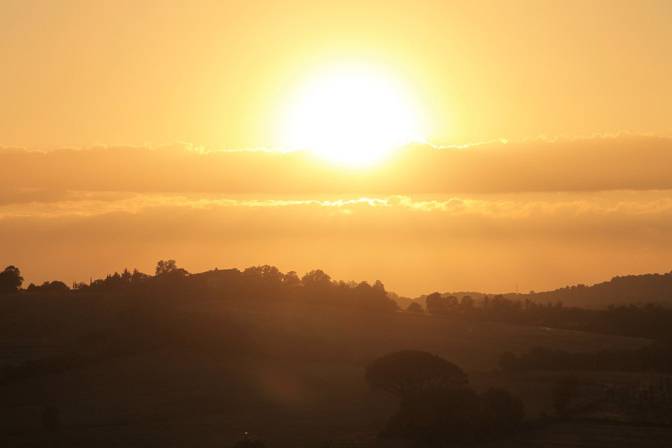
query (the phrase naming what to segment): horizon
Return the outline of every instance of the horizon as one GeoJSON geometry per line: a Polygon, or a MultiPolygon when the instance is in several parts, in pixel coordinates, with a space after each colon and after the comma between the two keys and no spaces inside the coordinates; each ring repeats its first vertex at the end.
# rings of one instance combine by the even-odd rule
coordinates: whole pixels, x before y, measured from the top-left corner
{"type": "MultiPolygon", "coordinates": [[[[386,292],[391,293],[399,298],[415,300],[437,292],[441,294],[468,294],[499,295],[503,296],[541,294],[578,286],[591,287],[610,282],[619,278],[632,277],[672,275],[671,271],[631,273],[616,275],[589,284],[577,283],[563,284],[546,290],[500,291],[471,290],[467,289],[463,290],[426,291],[413,295],[404,295],[386,287],[386,292]]],[[[79,280],[65,281],[59,278],[55,278],[34,282],[27,278],[23,279],[26,288],[33,286],[38,286],[52,282],[63,282],[68,287],[79,284],[89,285],[97,280],[103,280],[107,277],[126,272],[137,272],[151,276],[152,268],[146,269],[139,269],[135,267],[125,266],[124,268],[105,273],[98,276],[90,276],[88,282],[79,280]]],[[[284,270],[271,265],[237,266],[215,266],[196,271],[182,265],[178,262],[178,267],[185,270],[188,276],[221,271],[235,271],[242,272],[247,269],[268,266],[279,269],[282,274],[295,273],[300,277],[316,270],[322,271],[318,266],[303,272],[298,272],[290,269],[284,270]]],[[[372,279],[332,278],[329,272],[325,272],[334,282],[353,283],[357,284],[361,283],[374,284],[379,279],[372,279]]],[[[22,269],[19,265],[15,267],[22,269]]]]}

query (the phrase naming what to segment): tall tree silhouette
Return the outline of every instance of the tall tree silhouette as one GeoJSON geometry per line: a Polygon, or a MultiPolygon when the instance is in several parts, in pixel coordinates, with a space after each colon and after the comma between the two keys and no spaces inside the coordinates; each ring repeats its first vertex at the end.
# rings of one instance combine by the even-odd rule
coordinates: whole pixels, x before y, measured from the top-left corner
{"type": "Polygon", "coordinates": [[[21,286],[23,282],[23,278],[21,275],[19,268],[12,265],[5,267],[4,272],[0,272],[0,293],[10,293],[18,291],[21,286]]]}
{"type": "Polygon", "coordinates": [[[176,262],[173,258],[168,260],[158,260],[155,270],[155,275],[158,276],[164,275],[175,271],[178,269],[176,263],[176,262]]]}

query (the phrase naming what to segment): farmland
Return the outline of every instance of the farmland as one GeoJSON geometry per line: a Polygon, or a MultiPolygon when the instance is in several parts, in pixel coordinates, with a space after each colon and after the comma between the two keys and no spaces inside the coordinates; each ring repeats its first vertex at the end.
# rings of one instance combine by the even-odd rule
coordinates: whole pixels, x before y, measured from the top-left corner
{"type": "Polygon", "coordinates": [[[305,308],[277,302],[261,308],[214,301],[182,305],[171,311],[170,317],[182,316],[184,328],[179,336],[141,320],[111,331],[115,322],[109,315],[124,315],[124,306],[114,303],[97,306],[55,301],[36,312],[34,302],[4,304],[6,316],[11,315],[12,325],[4,326],[4,356],[39,359],[49,353],[99,352],[119,340],[126,344],[138,343],[135,351],[99,357],[93,362],[74,368],[3,384],[0,389],[3,399],[0,410],[0,433],[8,435],[6,446],[43,446],[55,437],[42,429],[41,415],[45,406],[57,406],[63,425],[57,437],[61,446],[157,447],[180,446],[229,446],[245,431],[261,436],[272,447],[323,446],[327,443],[357,446],[376,444],[376,435],[397,406],[387,395],[369,391],[363,379],[365,364],[378,355],[401,349],[418,349],[437,353],[466,369],[476,389],[502,383],[520,394],[532,416],[551,411],[548,396],[551,382],[544,379],[515,378],[497,373],[497,360],[503,351],[521,352],[538,345],[561,349],[590,351],[608,348],[635,348],[648,344],[647,340],[523,326],[463,321],[458,319],[399,313],[375,316],[318,306],[305,308]],[[145,343],[148,339],[162,344],[145,343]]]}

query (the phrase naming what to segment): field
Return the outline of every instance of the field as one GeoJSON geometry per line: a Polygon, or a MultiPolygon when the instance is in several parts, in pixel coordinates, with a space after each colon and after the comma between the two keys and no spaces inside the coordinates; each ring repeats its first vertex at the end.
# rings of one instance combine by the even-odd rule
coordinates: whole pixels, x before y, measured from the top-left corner
{"type": "MultiPolygon", "coordinates": [[[[495,372],[498,356],[505,351],[521,352],[537,345],[572,350],[640,347],[646,340],[537,328],[484,323],[470,324],[457,320],[399,313],[385,316],[374,316],[318,307],[308,309],[274,304],[261,309],[214,302],[179,307],[178,315],[188,315],[192,325],[183,332],[200,334],[192,339],[170,337],[177,342],[147,347],[66,371],[10,382],[1,386],[0,433],[6,436],[5,446],[95,446],[112,447],[229,446],[246,430],[267,440],[270,447],[374,446],[376,434],[398,404],[389,397],[368,390],[363,378],[365,364],[377,356],[400,349],[421,349],[436,353],[462,366],[469,374],[476,389],[503,383],[521,395],[533,416],[549,409],[549,383],[521,378],[507,378],[495,372]],[[41,416],[46,405],[58,407],[63,428],[56,436],[43,431],[41,416]],[[231,332],[232,327],[245,329],[245,333],[231,332]]],[[[114,304],[82,310],[81,306],[69,302],[64,313],[53,314],[53,303],[41,312],[24,305],[11,306],[13,327],[4,327],[4,358],[39,358],[48,353],[66,353],[92,346],[93,329],[111,328],[115,321],[105,317],[122,311],[114,304]]],[[[123,327],[127,338],[140,333],[144,339],[154,329],[123,327]]]]}
{"type": "Polygon", "coordinates": [[[672,428],[666,427],[627,425],[595,421],[572,421],[553,424],[538,430],[534,430],[508,441],[501,441],[487,446],[487,448],[573,448],[661,448],[667,446],[672,437],[672,428]]]}

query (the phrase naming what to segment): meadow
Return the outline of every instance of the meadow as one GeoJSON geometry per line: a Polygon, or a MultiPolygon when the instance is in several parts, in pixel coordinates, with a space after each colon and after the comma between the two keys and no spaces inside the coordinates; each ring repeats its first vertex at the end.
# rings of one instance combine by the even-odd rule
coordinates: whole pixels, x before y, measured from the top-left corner
{"type": "Polygon", "coordinates": [[[79,355],[87,361],[50,372],[1,383],[0,433],[7,435],[7,447],[73,446],[129,447],[230,446],[246,431],[267,441],[269,447],[387,446],[375,437],[398,405],[387,395],[370,391],[364,380],[364,366],[379,355],[404,349],[419,349],[438,354],[465,369],[476,389],[502,384],[521,396],[531,417],[553,412],[549,394],[553,383],[545,377],[503,374],[497,370],[498,357],[505,351],[520,353],[537,346],[576,351],[642,347],[650,342],[644,339],[592,334],[575,331],[463,320],[402,312],[373,314],[314,303],[308,305],[290,301],[251,302],[222,300],[152,301],[152,307],[121,298],[61,297],[8,297],[1,302],[2,359],[19,362],[79,355]],[[44,430],[41,414],[47,405],[58,407],[63,428],[56,435],[44,430]]]}

